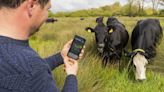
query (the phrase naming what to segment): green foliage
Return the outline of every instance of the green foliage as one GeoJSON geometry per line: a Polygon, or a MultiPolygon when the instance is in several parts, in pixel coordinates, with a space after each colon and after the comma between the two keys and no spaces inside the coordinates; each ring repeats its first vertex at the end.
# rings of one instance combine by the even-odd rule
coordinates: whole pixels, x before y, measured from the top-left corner
{"type": "MultiPolygon", "coordinates": [[[[45,57],[49,56],[60,51],[63,47],[65,43],[71,39],[72,39],[75,34],[85,37],[87,39],[86,43],[86,47],[84,57],[79,61],[79,64],[78,83],[79,92],[163,92],[164,90],[164,67],[163,69],[164,63],[164,39],[163,39],[161,44],[157,49],[157,56],[153,59],[154,63],[148,65],[147,68],[147,80],[143,82],[138,82],[134,80],[134,77],[129,77],[129,73],[125,70],[127,69],[122,68],[122,72],[119,71],[118,67],[111,66],[109,65],[105,68],[101,68],[101,63],[102,59],[99,56],[96,51],[95,38],[93,33],[89,33],[85,31],[85,28],[89,26],[94,28],[95,24],[95,17],[90,18],[90,17],[86,18],[82,21],[81,22],[80,17],[75,17],[71,18],[58,18],[59,21],[54,23],[55,24],[46,24],[42,26],[40,31],[32,37],[30,41],[30,45],[38,52],[40,56],[45,57]]],[[[133,18],[125,17],[119,17],[118,19],[125,25],[130,35],[138,20],[142,19],[146,19],[143,17],[137,17],[133,18]]],[[[62,68],[65,66],[61,66],[53,71],[53,76],[59,88],[62,89],[66,75],[62,68]]],[[[153,18],[159,19],[164,30],[164,19],[162,16],[161,18],[157,17],[153,17],[153,18]]],[[[129,62],[129,58],[123,57],[122,56],[121,62],[122,62],[126,64],[129,62]]],[[[126,46],[130,48],[130,45],[126,46]]],[[[105,20],[107,19],[105,16],[105,20]]]]}
{"type": "Polygon", "coordinates": [[[48,13],[48,17],[54,17],[54,13],[50,11],[48,13]]]}
{"type": "Polygon", "coordinates": [[[147,10],[145,11],[148,17],[149,16],[153,15],[153,12],[151,8],[147,8],[149,9],[145,9],[147,10]]]}
{"type": "Polygon", "coordinates": [[[164,18],[164,9],[162,10],[160,10],[160,16],[163,16],[164,18]]]}
{"type": "MultiPolygon", "coordinates": [[[[146,8],[143,10],[139,12],[138,13],[139,9],[138,11],[138,6],[134,4],[130,5],[132,4],[127,4],[123,6],[121,6],[119,2],[115,2],[115,3],[111,5],[107,5],[99,8],[94,8],[86,10],[82,10],[71,12],[60,12],[53,15],[51,14],[53,17],[87,17],[91,16],[89,17],[102,16],[155,16],[152,12],[153,10],[150,8],[146,8]]],[[[162,15],[161,13],[157,13],[160,11],[156,11],[156,16],[163,16],[162,15]]]]}
{"type": "Polygon", "coordinates": [[[137,15],[137,11],[136,8],[138,7],[134,6],[131,6],[131,9],[129,10],[130,5],[129,4],[125,4],[127,5],[124,5],[122,11],[123,11],[122,14],[126,16],[136,16],[137,15]]]}
{"type": "Polygon", "coordinates": [[[164,5],[164,0],[160,0],[160,3],[163,7],[164,5]]]}

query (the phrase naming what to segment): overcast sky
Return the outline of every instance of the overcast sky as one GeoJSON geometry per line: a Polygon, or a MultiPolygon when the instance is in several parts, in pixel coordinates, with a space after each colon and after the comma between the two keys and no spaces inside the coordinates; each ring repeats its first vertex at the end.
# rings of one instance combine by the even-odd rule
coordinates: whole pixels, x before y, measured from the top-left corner
{"type": "MultiPolygon", "coordinates": [[[[112,4],[117,1],[121,1],[119,2],[123,5],[125,4],[127,0],[51,0],[52,4],[52,6],[51,10],[54,12],[69,11],[73,11],[82,9],[95,8],[106,5],[112,4]]],[[[151,4],[150,2],[149,5],[151,4]]]]}

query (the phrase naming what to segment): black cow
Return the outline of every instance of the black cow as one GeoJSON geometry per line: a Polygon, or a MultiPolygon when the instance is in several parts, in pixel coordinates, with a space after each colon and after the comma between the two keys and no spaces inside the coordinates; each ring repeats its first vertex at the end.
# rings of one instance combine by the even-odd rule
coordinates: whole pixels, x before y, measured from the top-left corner
{"type": "Polygon", "coordinates": [[[58,20],[53,18],[49,18],[44,22],[49,23],[53,23],[58,21],[58,20]]]}
{"type": "Polygon", "coordinates": [[[94,32],[95,33],[95,37],[97,46],[97,48],[100,54],[104,53],[103,52],[103,47],[104,49],[105,44],[104,40],[106,35],[108,35],[107,28],[105,24],[103,22],[103,17],[100,17],[96,19],[96,22],[97,24],[95,28],[88,27],[87,26],[86,31],[90,32],[94,32]]]}
{"type": "MultiPolygon", "coordinates": [[[[113,17],[109,17],[107,21],[108,33],[108,34],[105,39],[104,55],[104,59],[108,59],[112,60],[111,59],[119,61],[121,59],[122,53],[124,49],[128,42],[129,38],[128,32],[127,31],[124,25],[115,18],[113,17]]],[[[104,65],[106,65],[108,60],[104,60],[107,62],[104,62],[104,65]]]]}
{"type": "Polygon", "coordinates": [[[96,40],[97,48],[100,54],[102,54],[103,58],[102,66],[106,66],[107,62],[110,60],[114,59],[119,60],[121,57],[122,50],[126,45],[128,41],[129,37],[129,36],[124,26],[121,26],[124,24],[122,24],[119,22],[118,22],[114,24],[109,25],[109,22],[112,22],[108,19],[107,23],[108,25],[107,27],[103,22],[103,17],[100,17],[96,19],[97,24],[98,23],[94,29],[89,27],[86,28],[86,30],[91,32],[95,32],[95,36],[96,40]]]}
{"type": "Polygon", "coordinates": [[[80,17],[80,20],[84,20],[83,16],[81,19],[80,17]]]}
{"type": "Polygon", "coordinates": [[[146,78],[145,74],[146,70],[146,69],[145,65],[148,64],[148,60],[146,59],[150,59],[156,56],[156,47],[161,40],[163,36],[162,26],[161,28],[159,20],[155,19],[144,19],[146,20],[142,20],[138,21],[138,22],[134,29],[132,33],[131,41],[132,49],[133,52],[129,53],[131,54],[127,54],[133,58],[131,58],[132,62],[132,63],[136,68],[135,76],[136,80],[145,80],[146,78]]]}

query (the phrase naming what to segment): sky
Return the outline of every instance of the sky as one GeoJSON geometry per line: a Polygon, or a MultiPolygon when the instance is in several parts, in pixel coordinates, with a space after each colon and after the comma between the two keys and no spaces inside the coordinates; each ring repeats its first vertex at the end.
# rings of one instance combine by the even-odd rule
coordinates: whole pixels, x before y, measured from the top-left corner
{"type": "MultiPolygon", "coordinates": [[[[117,1],[118,1],[123,5],[127,3],[126,1],[128,0],[51,0],[51,2],[52,6],[51,11],[55,13],[57,12],[74,11],[83,9],[96,8],[103,6],[112,4],[117,1]]],[[[148,4],[147,6],[151,4],[152,3],[145,3],[148,4]]]]}

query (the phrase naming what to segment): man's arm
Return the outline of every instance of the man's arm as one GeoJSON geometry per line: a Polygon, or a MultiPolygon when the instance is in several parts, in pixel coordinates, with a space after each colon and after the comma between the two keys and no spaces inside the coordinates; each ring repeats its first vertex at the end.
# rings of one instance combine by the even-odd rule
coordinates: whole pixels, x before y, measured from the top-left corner
{"type": "Polygon", "coordinates": [[[78,71],[78,62],[77,61],[70,58],[65,58],[64,61],[65,67],[64,68],[67,74],[67,75],[64,86],[62,92],[78,92],[78,85],[76,76],[78,71]]]}
{"type": "Polygon", "coordinates": [[[66,58],[67,56],[67,54],[70,48],[71,44],[73,40],[71,40],[65,44],[61,52],[56,54],[56,55],[51,56],[47,58],[45,58],[45,60],[49,65],[51,69],[52,70],[60,65],[64,63],[63,58],[66,58]]]}
{"type": "Polygon", "coordinates": [[[51,69],[52,70],[64,63],[63,59],[60,53],[58,53],[49,57],[45,58],[46,63],[47,62],[51,69]]]}
{"type": "Polygon", "coordinates": [[[75,75],[68,75],[66,78],[64,86],[62,92],[78,92],[78,84],[77,79],[75,75]]]}

